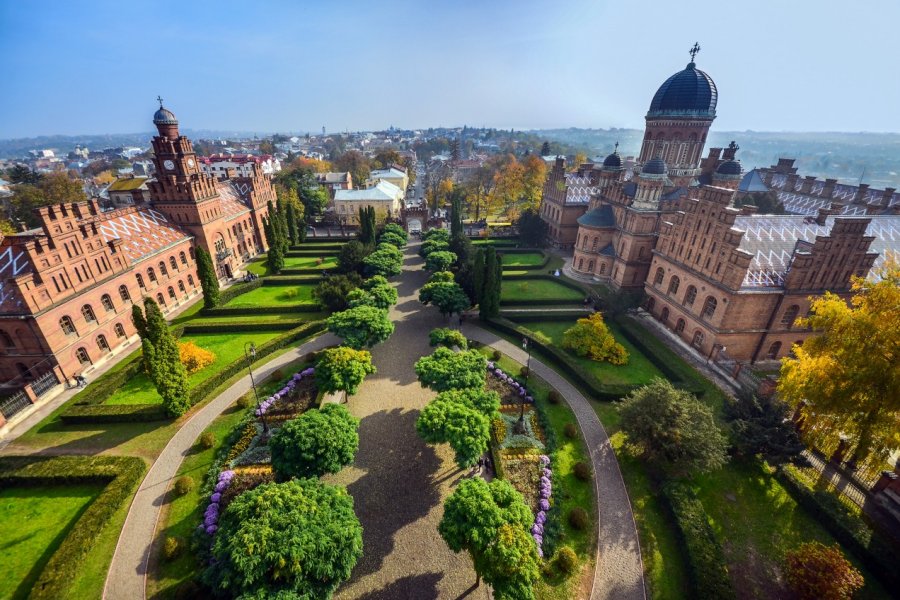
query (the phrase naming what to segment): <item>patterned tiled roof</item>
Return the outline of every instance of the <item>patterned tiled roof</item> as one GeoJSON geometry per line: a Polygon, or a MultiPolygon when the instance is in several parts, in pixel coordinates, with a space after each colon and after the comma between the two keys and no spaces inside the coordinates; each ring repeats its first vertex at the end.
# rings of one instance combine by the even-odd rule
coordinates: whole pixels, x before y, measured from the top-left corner
{"type": "MultiPolygon", "coordinates": [[[[782,285],[794,251],[798,242],[814,242],[817,235],[828,235],[834,223],[836,217],[829,217],[823,226],[808,217],[788,215],[743,215],[736,217],[734,227],[745,232],[738,248],[754,255],[743,283],[744,287],[770,287],[782,285]]],[[[900,259],[900,216],[872,216],[865,235],[875,237],[869,250],[879,254],[873,268],[880,267],[888,255],[900,259]]]]}
{"type": "Polygon", "coordinates": [[[23,302],[16,291],[14,286],[5,286],[5,280],[30,272],[30,264],[27,260],[24,251],[15,246],[8,246],[0,249],[0,312],[13,312],[22,306],[23,302]]]}
{"type": "Polygon", "coordinates": [[[137,211],[129,211],[123,214],[119,211],[109,213],[110,217],[97,222],[97,228],[105,243],[118,238],[123,241],[122,247],[127,257],[133,265],[174,243],[191,238],[186,233],[169,224],[164,215],[152,209],[145,209],[137,211]]]}
{"type": "Polygon", "coordinates": [[[243,202],[241,194],[235,188],[230,181],[216,181],[216,188],[220,198],[222,213],[226,221],[232,220],[250,211],[247,205],[243,202]]]}
{"type": "Polygon", "coordinates": [[[589,176],[580,176],[576,173],[565,173],[566,193],[565,204],[586,204],[590,202],[592,196],[599,191],[597,187],[592,184],[589,176]]]}
{"type": "MultiPolygon", "coordinates": [[[[848,203],[852,202],[858,193],[858,187],[844,184],[835,184],[831,198],[820,195],[824,192],[825,183],[819,180],[813,181],[808,193],[802,193],[803,179],[797,179],[793,186],[789,185],[787,176],[780,173],[772,174],[769,187],[774,190],[787,211],[794,214],[807,215],[816,215],[819,208],[828,208],[833,201],[848,203]]],[[[880,206],[883,194],[882,190],[874,189],[867,189],[864,198],[864,204],[849,204],[843,207],[841,214],[846,215],[866,215],[866,206],[880,206]]],[[[895,192],[887,204],[889,208],[900,204],[900,193],[895,192]]]]}

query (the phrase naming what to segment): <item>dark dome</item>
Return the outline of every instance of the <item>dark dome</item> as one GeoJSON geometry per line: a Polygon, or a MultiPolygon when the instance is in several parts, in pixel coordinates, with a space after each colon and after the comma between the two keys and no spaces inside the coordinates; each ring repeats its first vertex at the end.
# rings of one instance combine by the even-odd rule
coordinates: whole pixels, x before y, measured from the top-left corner
{"type": "Polygon", "coordinates": [[[669,77],[660,87],[654,96],[647,117],[660,116],[715,117],[715,110],[717,102],[717,89],[714,82],[708,74],[696,68],[695,62],[690,62],[685,69],[669,77]]]}
{"type": "Polygon", "coordinates": [[[641,174],[644,175],[667,175],[667,167],[664,161],[659,157],[655,157],[649,161],[642,167],[641,174]]]}
{"type": "Polygon", "coordinates": [[[620,156],[617,151],[610,154],[604,159],[603,163],[603,167],[609,169],[619,169],[623,168],[623,162],[620,156]]]}
{"type": "Polygon", "coordinates": [[[155,113],[153,119],[153,123],[156,125],[177,125],[178,121],[173,113],[164,107],[161,106],[155,113]]]}
{"type": "Polygon", "coordinates": [[[739,160],[731,159],[724,162],[717,168],[716,173],[722,175],[738,176],[742,174],[742,167],[739,160]]]}

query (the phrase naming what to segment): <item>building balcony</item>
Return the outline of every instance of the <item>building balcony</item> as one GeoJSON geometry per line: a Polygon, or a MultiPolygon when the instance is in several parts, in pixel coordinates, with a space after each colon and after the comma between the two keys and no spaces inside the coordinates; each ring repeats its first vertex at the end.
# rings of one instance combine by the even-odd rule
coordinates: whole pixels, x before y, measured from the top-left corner
{"type": "Polygon", "coordinates": [[[217,251],[215,255],[217,262],[221,262],[225,261],[228,257],[232,256],[233,253],[231,249],[226,249],[217,251]]]}

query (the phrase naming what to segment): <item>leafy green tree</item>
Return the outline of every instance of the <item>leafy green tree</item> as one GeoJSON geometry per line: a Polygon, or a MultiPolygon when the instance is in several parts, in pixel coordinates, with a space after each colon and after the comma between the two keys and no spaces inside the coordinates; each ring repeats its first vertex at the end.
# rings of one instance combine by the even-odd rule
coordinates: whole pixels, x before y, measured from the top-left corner
{"type": "Polygon", "coordinates": [[[39,183],[42,178],[41,174],[35,170],[23,165],[14,165],[7,173],[6,177],[12,184],[31,184],[33,185],[39,183]]]}
{"type": "Polygon", "coordinates": [[[487,450],[490,432],[490,423],[488,417],[478,411],[463,404],[450,400],[437,398],[424,407],[417,420],[416,428],[419,435],[426,443],[449,443],[454,450],[456,463],[461,468],[472,467],[487,450]]]}
{"type": "Polygon", "coordinates": [[[397,289],[390,284],[384,276],[376,275],[367,279],[363,284],[363,288],[368,291],[374,301],[373,305],[386,310],[397,303],[398,299],[398,294],[397,289]]]}
{"type": "MultiPolygon", "coordinates": [[[[399,245],[400,248],[404,247],[408,242],[408,235],[404,228],[398,224],[394,223],[387,223],[382,230],[382,236],[390,234],[394,235],[403,240],[402,245],[399,245]]],[[[379,242],[384,241],[383,239],[379,238],[379,242]]]]}
{"type": "Polygon", "coordinates": [[[419,300],[425,304],[432,304],[438,308],[442,315],[446,316],[461,312],[468,309],[471,305],[470,300],[460,285],[454,282],[436,282],[427,284],[420,289],[419,300]]]}
{"type": "Polygon", "coordinates": [[[551,155],[551,151],[549,142],[548,141],[544,141],[541,147],[541,148],[540,152],[541,156],[547,156],[551,155]]]}
{"type": "Polygon", "coordinates": [[[440,399],[473,409],[488,417],[494,417],[500,408],[500,397],[495,391],[490,391],[483,389],[467,388],[469,389],[451,389],[438,393],[435,399],[440,399]]]}
{"type": "Polygon", "coordinates": [[[371,246],[367,246],[356,240],[352,240],[344,244],[338,254],[337,269],[342,273],[348,273],[355,272],[362,275],[364,268],[364,259],[374,250],[371,246]]]}
{"type": "Polygon", "coordinates": [[[16,227],[9,220],[4,218],[0,218],[0,234],[7,235],[11,235],[17,233],[16,227]]]}
{"type": "Polygon", "coordinates": [[[340,391],[345,391],[352,396],[357,392],[359,386],[367,375],[375,373],[376,369],[371,361],[371,354],[365,350],[357,350],[344,346],[324,350],[316,365],[315,377],[318,388],[328,393],[340,391]]]}
{"type": "Polygon", "coordinates": [[[369,275],[380,275],[384,277],[389,277],[399,275],[402,271],[402,263],[403,259],[402,254],[398,249],[390,244],[379,244],[379,248],[367,256],[363,259],[364,269],[365,273],[369,275]]]}
{"type": "Polygon", "coordinates": [[[202,576],[204,580],[215,592],[242,598],[329,598],[342,582],[349,579],[352,569],[362,555],[362,528],[353,510],[353,499],[344,488],[326,484],[314,479],[294,479],[286,482],[262,484],[237,496],[222,513],[211,550],[213,560],[202,576]]]}
{"type": "Polygon", "coordinates": [[[614,365],[622,365],[627,364],[629,356],[627,350],[617,341],[604,322],[602,313],[596,312],[585,318],[578,319],[575,325],[564,332],[563,336],[562,347],[573,352],[579,356],[586,356],[595,361],[607,361],[614,365]]]}
{"type": "Polygon", "coordinates": [[[427,258],[432,252],[449,251],[449,242],[439,239],[427,239],[421,244],[419,252],[420,256],[427,258]]]}
{"type": "Polygon", "coordinates": [[[445,229],[439,228],[432,228],[427,231],[423,236],[423,241],[441,241],[445,243],[449,243],[450,237],[449,231],[445,229]]]}
{"type": "Polygon", "coordinates": [[[480,353],[474,350],[456,352],[444,347],[439,347],[429,356],[420,358],[415,365],[415,370],[419,380],[422,384],[436,391],[445,391],[451,389],[482,388],[484,385],[487,366],[485,357],[480,353]]]}
{"type": "Polygon", "coordinates": [[[435,251],[428,254],[425,260],[426,269],[430,271],[447,271],[456,261],[457,257],[455,253],[448,251],[435,251]]]}
{"type": "Polygon", "coordinates": [[[356,272],[351,272],[347,274],[330,275],[318,283],[312,292],[313,298],[321,305],[333,312],[344,310],[349,307],[349,295],[351,291],[357,289],[362,283],[362,279],[356,272]]]}
{"type": "Polygon", "coordinates": [[[432,273],[426,285],[434,283],[454,283],[454,278],[453,274],[447,271],[438,271],[432,273]]]}
{"type": "Polygon", "coordinates": [[[522,211],[517,224],[520,239],[524,245],[535,247],[542,247],[546,245],[546,238],[548,231],[548,225],[541,217],[539,213],[536,209],[528,208],[522,211]]]}
{"type": "Polygon", "coordinates": [[[472,558],[479,584],[482,577],[494,587],[496,598],[533,599],[532,586],[539,576],[539,559],[536,545],[527,532],[534,517],[520,494],[507,481],[496,479],[489,483],[480,478],[464,479],[444,503],[444,514],[438,526],[440,535],[454,552],[467,551],[472,558]]]}
{"type": "Polygon", "coordinates": [[[721,468],[727,461],[727,440],[716,424],[712,411],[686,391],[677,389],[669,382],[656,377],[651,383],[632,392],[620,405],[621,426],[626,435],[629,446],[642,456],[648,464],[681,473],[706,472],[721,468]]]}
{"type": "Polygon", "coordinates": [[[198,246],[195,250],[195,254],[197,266],[197,272],[204,298],[204,307],[212,309],[219,304],[219,282],[209,253],[202,247],[198,246]]]}
{"type": "Polygon", "coordinates": [[[394,326],[387,315],[387,311],[371,306],[357,306],[331,315],[326,321],[328,330],[344,340],[344,344],[355,349],[360,349],[373,346],[386,340],[393,332],[394,326]]]}
{"type": "Polygon", "coordinates": [[[41,222],[36,213],[35,209],[52,204],[82,202],[87,200],[80,181],[69,178],[66,173],[52,173],[44,175],[26,176],[27,182],[20,183],[12,188],[13,195],[9,200],[10,216],[15,222],[22,221],[29,227],[38,227],[41,222]]]}
{"type": "Polygon", "coordinates": [[[399,249],[405,248],[407,242],[403,238],[392,232],[386,232],[379,236],[379,243],[388,243],[395,246],[399,249]]]}
{"type": "Polygon", "coordinates": [[[278,480],[282,481],[293,478],[318,477],[328,473],[334,474],[344,467],[352,463],[359,444],[358,426],[360,421],[352,416],[344,405],[336,404],[327,404],[320,409],[311,409],[294,419],[289,420],[272,437],[269,442],[272,466],[278,480]]]}
{"type": "Polygon", "coordinates": [[[726,400],[725,408],[726,416],[731,422],[731,439],[737,454],[743,456],[761,456],[769,464],[775,466],[787,463],[806,463],[801,454],[805,448],[790,417],[789,407],[774,395],[765,399],[751,394],[739,396],[736,400],[726,400]]]}
{"type": "Polygon", "coordinates": [[[432,347],[440,345],[450,348],[456,347],[463,350],[468,349],[466,337],[460,331],[447,328],[435,328],[429,334],[429,342],[432,347]]]}
{"type": "Polygon", "coordinates": [[[333,165],[336,170],[342,172],[350,172],[352,179],[355,185],[362,186],[369,177],[371,170],[368,158],[357,150],[349,150],[332,159],[333,165]]]}

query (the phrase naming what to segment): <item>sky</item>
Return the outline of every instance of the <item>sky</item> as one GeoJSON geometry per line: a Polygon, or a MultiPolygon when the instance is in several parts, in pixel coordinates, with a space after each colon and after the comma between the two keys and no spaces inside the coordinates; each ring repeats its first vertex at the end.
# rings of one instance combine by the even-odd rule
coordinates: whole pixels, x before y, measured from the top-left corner
{"type": "Polygon", "coordinates": [[[657,86],[689,62],[688,50],[696,40],[701,46],[696,65],[712,76],[719,90],[716,131],[900,131],[900,54],[895,43],[900,4],[895,0],[756,0],[752,2],[644,0],[637,2],[595,0],[311,1],[164,1],[0,0],[0,55],[3,59],[0,99],[0,139],[59,134],[128,133],[150,131],[158,94],[177,116],[183,128],[279,132],[366,130],[470,125],[505,129],[643,127],[643,119],[657,86]]]}

